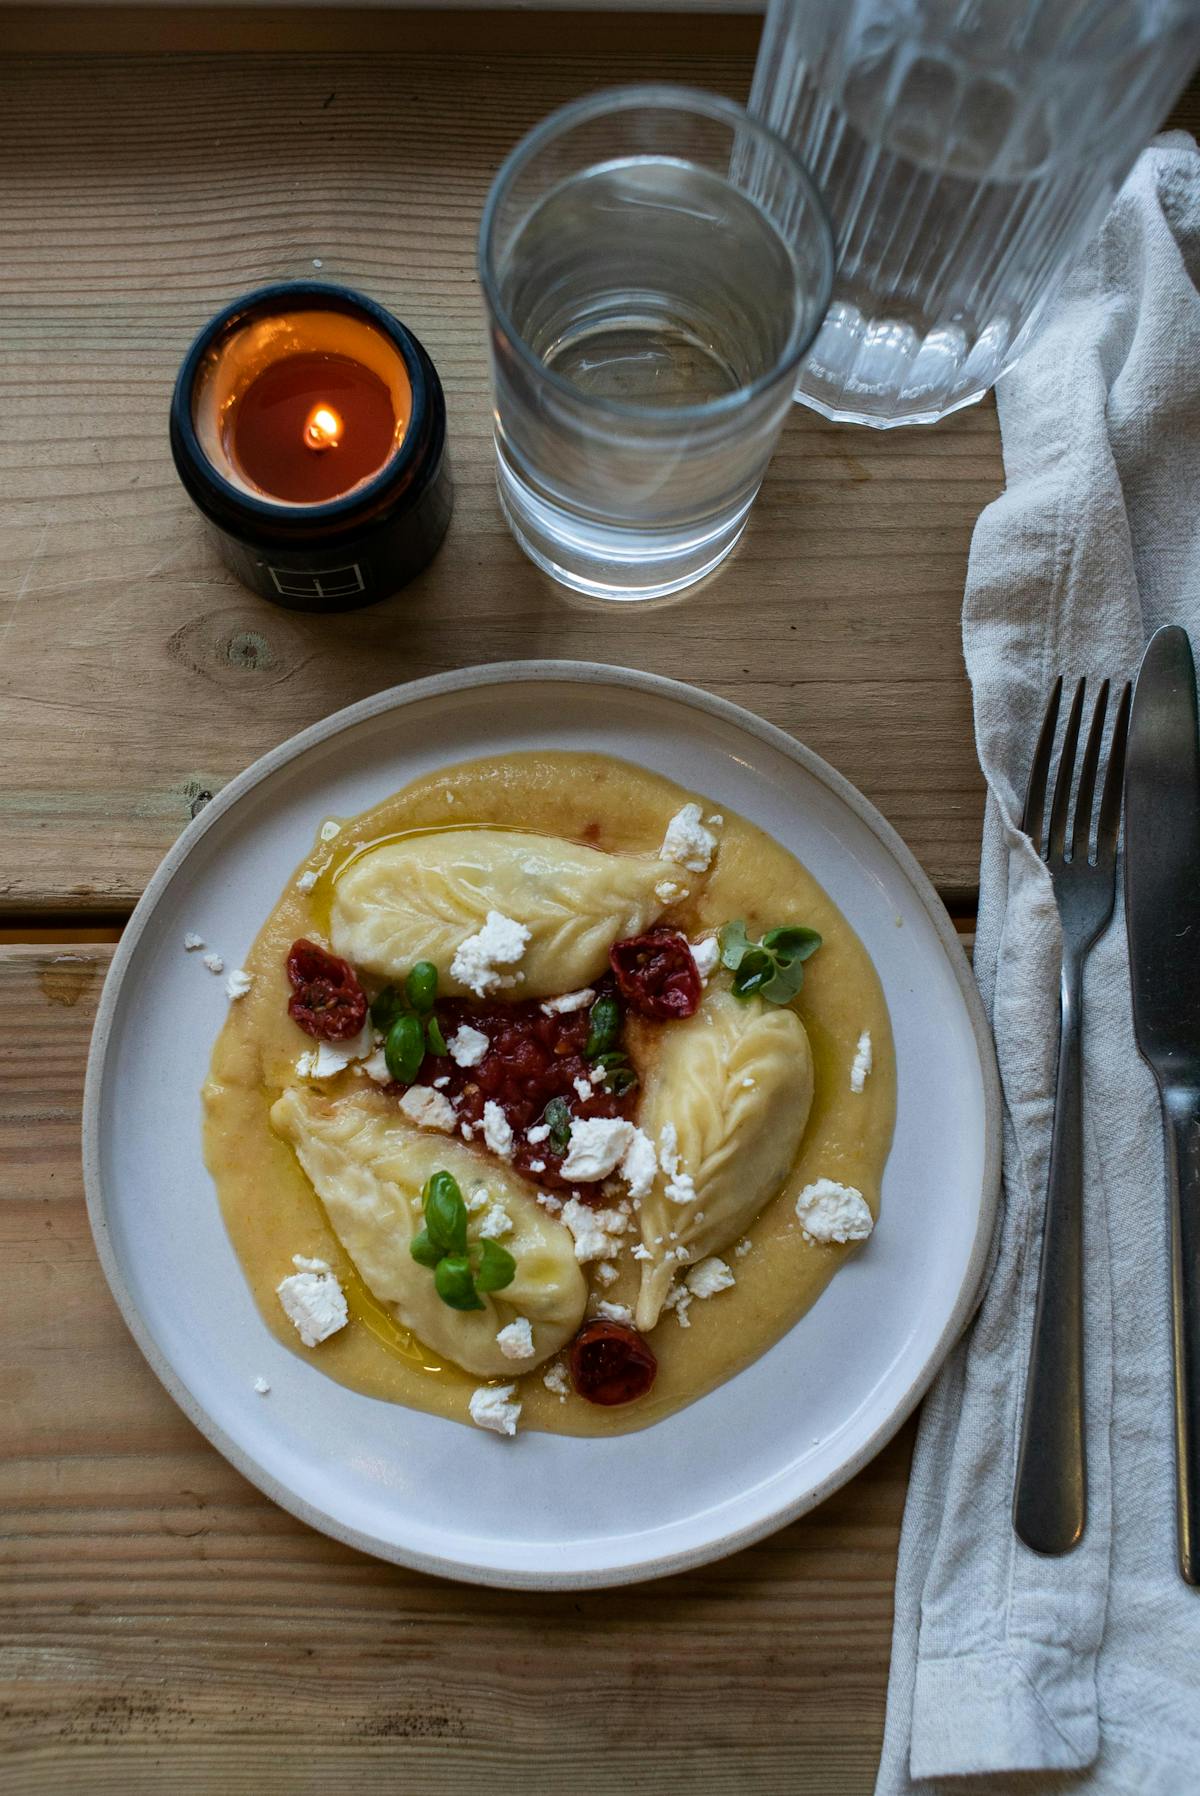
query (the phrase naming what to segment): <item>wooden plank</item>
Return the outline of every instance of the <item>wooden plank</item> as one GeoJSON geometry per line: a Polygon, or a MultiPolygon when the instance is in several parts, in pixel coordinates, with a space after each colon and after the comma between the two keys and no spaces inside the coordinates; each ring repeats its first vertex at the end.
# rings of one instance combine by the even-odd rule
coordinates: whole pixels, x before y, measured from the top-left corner
{"type": "MultiPolygon", "coordinates": [[[[626,19],[618,32],[587,18],[418,22],[412,52],[336,53],[324,46],[343,14],[307,15],[323,47],[291,53],[7,57],[0,71],[5,173],[0,208],[0,718],[8,755],[0,809],[0,910],[126,911],[197,800],[298,727],[383,686],[458,665],[543,654],[621,662],[680,676],[740,701],[800,735],[860,785],[898,826],[950,898],[972,900],[982,802],[957,625],[971,527],[1001,480],[993,409],[976,407],[933,432],[855,433],[796,408],[737,559],[703,590],[654,608],[597,608],[568,598],[524,560],[504,529],[493,488],[483,321],[474,266],[474,238],[486,188],[505,150],[552,106],[599,85],[656,75],[744,95],[753,63],[747,20],[688,30],[678,21],[626,19]],[[241,589],[220,570],[174,474],[166,444],[166,409],[174,372],[193,332],[228,297],[264,280],[313,274],[362,286],[406,318],[430,347],[447,385],[458,494],[453,532],[435,566],[402,596],[351,618],[305,618],[277,610],[241,589]]],[[[382,15],[381,41],[396,44],[397,15],[382,15]]],[[[167,14],[138,13],[152,34],[167,14]]]]}
{"type": "Polygon", "coordinates": [[[386,1566],[314,1534],[257,1493],[208,1446],[166,1396],[127,1335],[96,1264],[78,1172],[77,1133],[86,1043],[110,948],[0,947],[0,1255],[8,1273],[0,1316],[0,1506],[0,1790],[28,1796],[85,1789],[110,1796],[163,1791],[318,1793],[361,1773],[386,1790],[453,1796],[477,1784],[502,1796],[584,1790],[590,1795],[868,1796],[882,1734],[896,1544],[911,1442],[911,1427],[839,1496],[762,1544],[706,1570],[628,1590],[547,1596],[475,1590],[386,1566]]]}
{"type": "Polygon", "coordinates": [[[637,55],[679,57],[683,43],[699,23],[705,56],[754,60],[762,27],[761,8],[737,14],[723,10],[719,0],[689,0],[690,21],[680,19],[679,10],[587,10],[515,7],[434,9],[261,4],[240,6],[42,4],[4,7],[5,43],[9,54],[60,55],[68,45],[72,53],[135,54],[170,52],[334,52],[459,53],[477,51],[485,43],[490,55],[512,58],[545,57],[549,40],[570,44],[572,55],[609,57],[615,40],[637,55]]]}

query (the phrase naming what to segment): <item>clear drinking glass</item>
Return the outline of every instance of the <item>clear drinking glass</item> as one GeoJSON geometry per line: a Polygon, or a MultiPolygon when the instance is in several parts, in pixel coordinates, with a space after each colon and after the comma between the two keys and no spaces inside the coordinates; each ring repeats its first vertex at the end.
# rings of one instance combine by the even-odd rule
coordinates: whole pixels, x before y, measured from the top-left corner
{"type": "Polygon", "coordinates": [[[1140,148],[1162,119],[1200,54],[1200,0],[771,0],[749,105],[794,147],[821,189],[835,221],[838,267],[832,305],[800,376],[796,397],[830,418],[882,426],[934,421],[980,398],[1022,353],[1070,260],[1094,232],[1140,148]]]}
{"type": "Polygon", "coordinates": [[[832,278],[831,233],[821,200],[792,152],[732,102],[683,88],[645,86],[600,93],[547,117],[509,156],[492,186],[481,225],[480,273],[489,311],[499,493],[509,525],[530,557],[561,582],[594,596],[627,601],[683,589],[719,564],[740,535],[790,403],[797,367],[824,315],[832,278]]]}

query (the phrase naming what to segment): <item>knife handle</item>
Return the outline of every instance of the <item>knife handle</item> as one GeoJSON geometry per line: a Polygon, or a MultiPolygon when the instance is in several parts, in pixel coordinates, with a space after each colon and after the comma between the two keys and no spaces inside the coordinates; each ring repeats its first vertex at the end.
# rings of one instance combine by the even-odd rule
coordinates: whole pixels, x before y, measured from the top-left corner
{"type": "Polygon", "coordinates": [[[1033,1550],[1046,1555],[1063,1555],[1078,1543],[1086,1521],[1086,1467],[1084,1429],[1082,1092],[1080,1059],[1082,958],[1064,952],[1061,993],[1062,1006],[1057,1084],[1036,1306],[1025,1395],[1021,1443],[1014,1493],[1013,1524],[1018,1537],[1033,1550]]]}
{"type": "Polygon", "coordinates": [[[1172,1291],[1172,1316],[1177,1496],[1177,1527],[1180,1570],[1187,1584],[1200,1586],[1200,1090],[1170,1086],[1164,1090],[1172,1291]]]}

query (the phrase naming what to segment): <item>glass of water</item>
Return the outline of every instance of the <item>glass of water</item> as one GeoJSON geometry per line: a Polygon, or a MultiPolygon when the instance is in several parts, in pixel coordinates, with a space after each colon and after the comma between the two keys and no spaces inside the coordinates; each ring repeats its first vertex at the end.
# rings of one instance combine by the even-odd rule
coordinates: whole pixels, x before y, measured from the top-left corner
{"type": "Polygon", "coordinates": [[[1070,261],[1098,226],[1140,148],[1156,128],[1200,54],[1200,0],[770,0],[750,105],[805,158],[836,219],[838,271],[831,307],[798,381],[797,398],[832,419],[882,426],[932,422],[980,398],[1025,349],[1070,261]]]}
{"type": "Polygon", "coordinates": [[[599,93],[547,117],[509,156],[493,184],[481,222],[480,273],[489,312],[499,493],[511,529],[532,560],[564,584],[595,597],[636,601],[681,590],[714,569],[732,549],[744,526],[789,406],[798,366],[825,313],[832,282],[832,239],[822,201],[791,150],[730,101],[681,88],[644,86],[599,93]]]}

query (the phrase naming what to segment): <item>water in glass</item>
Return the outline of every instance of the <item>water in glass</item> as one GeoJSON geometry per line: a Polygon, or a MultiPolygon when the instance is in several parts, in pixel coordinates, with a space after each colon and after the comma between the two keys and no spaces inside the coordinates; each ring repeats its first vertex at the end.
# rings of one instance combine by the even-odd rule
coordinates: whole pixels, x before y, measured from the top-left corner
{"type": "Polygon", "coordinates": [[[818,321],[829,270],[817,247],[823,222],[810,188],[794,182],[790,157],[772,167],[770,140],[739,136],[740,112],[726,102],[710,102],[718,111],[714,129],[664,129],[662,119],[635,129],[628,113],[610,133],[597,118],[565,163],[559,154],[518,204],[493,206],[480,251],[493,312],[492,345],[499,491],[509,522],[527,552],[558,579],[598,597],[643,598],[681,589],[719,563],[738,539],[790,401],[796,364],[818,321]],[[752,196],[735,177],[735,166],[758,185],[752,196]],[[635,152],[596,156],[601,146],[635,152]],[[812,237],[798,255],[795,238],[812,237]]]}

